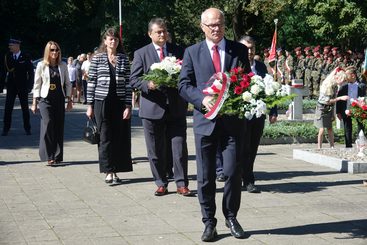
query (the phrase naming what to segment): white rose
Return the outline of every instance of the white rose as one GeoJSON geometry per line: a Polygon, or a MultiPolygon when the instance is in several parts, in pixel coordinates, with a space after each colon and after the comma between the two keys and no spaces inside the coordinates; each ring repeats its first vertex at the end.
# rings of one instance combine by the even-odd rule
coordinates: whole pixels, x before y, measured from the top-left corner
{"type": "Polygon", "coordinates": [[[252,114],[248,111],[246,111],[245,114],[245,118],[249,120],[251,120],[253,116],[253,114],[252,114]]]}
{"type": "Polygon", "coordinates": [[[243,100],[246,102],[250,102],[252,98],[252,94],[249,92],[247,91],[243,93],[242,96],[243,100]]]}
{"type": "Polygon", "coordinates": [[[257,95],[261,92],[261,89],[259,85],[255,84],[256,85],[251,86],[251,90],[250,90],[252,94],[257,95]]]}

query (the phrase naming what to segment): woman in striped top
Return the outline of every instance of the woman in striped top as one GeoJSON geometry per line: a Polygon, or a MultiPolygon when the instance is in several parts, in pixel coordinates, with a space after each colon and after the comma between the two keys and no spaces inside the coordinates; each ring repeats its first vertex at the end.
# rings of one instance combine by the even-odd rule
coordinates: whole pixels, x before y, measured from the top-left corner
{"type": "Polygon", "coordinates": [[[87,89],[87,101],[88,107],[86,115],[90,118],[95,117],[100,134],[100,141],[98,145],[100,173],[106,173],[105,182],[109,184],[119,184],[121,181],[116,174],[118,172],[125,172],[132,171],[131,150],[131,131],[130,127],[131,107],[131,99],[132,91],[129,82],[130,69],[127,55],[123,53],[122,46],[119,37],[118,31],[113,28],[108,28],[102,36],[101,45],[92,59],[88,75],[89,79],[87,89]]]}

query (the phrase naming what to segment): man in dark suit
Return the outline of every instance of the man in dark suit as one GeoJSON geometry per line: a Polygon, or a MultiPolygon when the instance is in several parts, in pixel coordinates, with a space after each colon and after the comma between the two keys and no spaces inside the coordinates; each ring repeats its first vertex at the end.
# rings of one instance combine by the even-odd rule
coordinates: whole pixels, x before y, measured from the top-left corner
{"type": "MultiPolygon", "coordinates": [[[[245,148],[245,154],[243,174],[242,177],[244,186],[249,193],[260,193],[260,191],[255,185],[255,179],[253,170],[255,159],[257,154],[258,148],[265,124],[265,120],[266,116],[262,115],[260,118],[254,117],[251,120],[245,119],[246,127],[246,135],[245,140],[248,141],[244,144],[245,148]]],[[[248,48],[248,52],[251,69],[253,73],[260,76],[264,78],[267,73],[267,67],[263,62],[255,60],[254,58],[256,51],[255,45],[255,41],[252,37],[248,36],[244,36],[238,41],[243,44],[248,48]]],[[[269,115],[269,122],[274,123],[277,119],[277,108],[271,108],[269,115]]]]}
{"type": "MultiPolygon", "coordinates": [[[[366,84],[357,82],[357,76],[356,69],[354,66],[350,66],[345,69],[348,83],[342,86],[337,93],[337,97],[343,96],[347,95],[350,98],[346,101],[340,100],[336,102],[336,113],[339,120],[343,120],[344,128],[344,133],[346,148],[351,148],[353,139],[352,134],[352,119],[350,116],[346,115],[345,110],[350,108],[350,99],[357,99],[355,98],[366,96],[366,84]]],[[[358,122],[358,133],[361,129],[364,131],[363,123],[358,122]]]]}
{"type": "Polygon", "coordinates": [[[5,106],[4,118],[4,122],[2,136],[7,136],[11,126],[12,113],[16,96],[18,96],[21,106],[23,114],[23,126],[27,135],[31,135],[30,115],[29,111],[28,98],[28,94],[33,87],[34,77],[34,72],[32,63],[29,56],[20,51],[20,41],[16,39],[10,39],[8,44],[10,52],[5,55],[4,63],[5,69],[5,84],[7,91],[5,106]]]}
{"type": "Polygon", "coordinates": [[[162,18],[153,18],[148,25],[148,34],[153,42],[145,46],[135,52],[131,70],[130,83],[132,87],[141,90],[139,115],[142,119],[149,161],[151,169],[155,182],[158,187],[155,193],[156,196],[161,196],[167,194],[167,190],[168,182],[166,172],[166,162],[167,150],[172,151],[172,156],[174,168],[174,177],[177,187],[177,193],[186,196],[191,195],[188,185],[187,167],[188,161],[188,155],[186,139],[186,131],[187,127],[186,120],[187,103],[180,97],[176,88],[161,87],[157,87],[154,81],[148,81],[141,79],[142,75],[148,73],[152,64],[160,62],[164,56],[174,56],[181,59],[183,55],[183,50],[177,46],[167,42],[168,37],[166,24],[162,18]],[[167,149],[167,145],[171,145],[171,149],[167,149]],[[166,143],[167,137],[171,144],[166,143]]]}
{"type": "Polygon", "coordinates": [[[186,49],[180,76],[179,93],[184,99],[194,105],[194,129],[196,152],[198,196],[202,214],[202,220],[205,226],[201,239],[206,242],[214,240],[217,235],[216,226],[217,221],[215,217],[216,207],[215,201],[216,183],[216,154],[218,145],[220,145],[223,158],[223,171],[226,178],[223,197],[222,210],[226,220],[225,225],[229,227],[232,235],[237,238],[245,238],[245,233],[236,218],[240,206],[241,194],[241,151],[245,129],[243,120],[235,116],[223,116],[210,120],[204,117],[205,111],[213,108],[214,100],[212,96],[204,95],[203,90],[207,87],[209,78],[216,72],[227,71],[234,67],[243,66],[245,72],[250,72],[247,48],[242,44],[228,40],[224,38],[225,24],[223,12],[215,8],[209,8],[201,14],[201,28],[205,35],[205,40],[186,49]]]}

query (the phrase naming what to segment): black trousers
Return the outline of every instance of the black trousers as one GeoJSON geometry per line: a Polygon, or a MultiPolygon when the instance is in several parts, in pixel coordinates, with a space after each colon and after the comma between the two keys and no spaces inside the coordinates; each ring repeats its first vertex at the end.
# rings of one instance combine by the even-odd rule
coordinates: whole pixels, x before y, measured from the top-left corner
{"type": "Polygon", "coordinates": [[[16,97],[17,95],[18,97],[20,102],[23,115],[23,126],[26,131],[29,131],[31,128],[30,121],[30,117],[28,99],[28,93],[25,89],[25,91],[19,91],[15,88],[8,87],[7,92],[5,106],[3,132],[8,132],[9,131],[11,127],[12,117],[12,113],[16,97]]]}
{"type": "Polygon", "coordinates": [[[149,162],[154,180],[157,186],[168,186],[167,173],[167,156],[172,156],[173,167],[174,171],[174,177],[177,187],[181,187],[188,186],[188,178],[187,174],[188,168],[188,154],[186,137],[186,132],[187,126],[185,117],[179,118],[174,118],[166,113],[163,118],[158,120],[142,119],[149,162]],[[168,150],[172,153],[167,153],[168,150]]]}
{"type": "Polygon", "coordinates": [[[111,97],[107,97],[104,101],[95,100],[94,107],[94,112],[97,124],[100,134],[100,143],[98,144],[99,162],[100,173],[110,173],[125,172],[132,171],[131,148],[131,128],[130,120],[123,120],[123,112],[125,108],[122,101],[113,96],[111,97]]]}
{"type": "MultiPolygon", "coordinates": [[[[353,147],[352,146],[353,142],[352,127],[352,118],[348,116],[344,116],[343,118],[344,130],[344,134],[345,144],[347,148],[353,147]]],[[[357,121],[358,129],[357,135],[361,129],[362,130],[364,131],[364,127],[362,123],[358,122],[357,121]]]]}
{"type": "Polygon", "coordinates": [[[39,153],[41,161],[55,160],[56,161],[63,161],[63,152],[64,130],[65,106],[65,101],[63,97],[52,100],[41,98],[39,102],[39,108],[41,117],[40,134],[40,138],[39,153]]]}
{"type": "Polygon", "coordinates": [[[197,165],[197,191],[202,214],[202,220],[205,225],[216,225],[217,221],[215,217],[216,209],[215,194],[216,196],[216,157],[219,146],[223,157],[223,170],[226,180],[223,192],[222,207],[222,212],[226,218],[236,217],[240,206],[241,196],[241,179],[243,150],[243,133],[245,125],[241,119],[241,126],[234,126],[233,121],[226,121],[221,119],[217,119],[217,123],[213,132],[210,136],[195,134],[196,157],[197,165]],[[231,126],[237,133],[230,132],[231,126]]]}
{"type": "Polygon", "coordinates": [[[258,148],[264,128],[265,124],[265,115],[258,118],[255,117],[250,120],[245,120],[247,131],[246,129],[245,142],[245,151],[244,149],[245,154],[243,168],[243,173],[242,178],[245,185],[250,184],[250,183],[254,184],[255,180],[253,169],[255,160],[257,154],[258,148]]]}

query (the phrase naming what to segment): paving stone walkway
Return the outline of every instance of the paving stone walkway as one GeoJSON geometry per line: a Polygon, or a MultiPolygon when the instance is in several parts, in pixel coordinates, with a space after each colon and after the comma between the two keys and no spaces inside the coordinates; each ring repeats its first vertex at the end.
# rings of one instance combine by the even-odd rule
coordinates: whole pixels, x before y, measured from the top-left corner
{"type": "MultiPolygon", "coordinates": [[[[81,141],[81,131],[85,122],[85,106],[77,104],[72,112],[66,114],[65,133],[64,166],[52,168],[38,161],[39,115],[31,115],[33,135],[26,136],[22,128],[20,107],[17,103],[13,117],[13,127],[8,136],[0,138],[0,244],[30,244],[34,245],[69,244],[75,245],[90,244],[201,244],[200,238],[203,228],[197,197],[183,197],[176,194],[174,182],[169,185],[169,195],[158,197],[154,196],[155,187],[147,160],[143,132],[140,121],[135,115],[133,119],[132,137],[133,155],[137,161],[133,172],[120,174],[124,184],[112,187],[104,184],[104,176],[98,172],[97,147],[81,141]]],[[[367,244],[367,187],[363,186],[362,181],[367,178],[367,174],[352,175],[347,173],[340,173],[328,168],[292,159],[292,149],[297,148],[308,148],[316,145],[280,145],[260,146],[255,168],[258,186],[262,189],[262,194],[249,194],[244,189],[238,219],[250,236],[247,240],[238,240],[232,237],[224,224],[224,219],[221,213],[221,202],[223,183],[218,183],[217,200],[217,212],[219,237],[215,244],[367,244]]],[[[190,189],[196,190],[196,171],[193,133],[191,126],[188,131],[190,189]]],[[[0,93],[0,125],[1,129],[5,96],[0,93]]]]}

